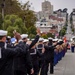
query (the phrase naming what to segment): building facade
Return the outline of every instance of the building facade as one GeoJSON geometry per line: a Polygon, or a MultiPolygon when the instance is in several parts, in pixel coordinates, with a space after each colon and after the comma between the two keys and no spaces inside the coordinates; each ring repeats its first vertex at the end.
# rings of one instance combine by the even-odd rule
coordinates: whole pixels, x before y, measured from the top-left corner
{"type": "Polygon", "coordinates": [[[43,32],[46,33],[44,32],[49,32],[55,34],[59,33],[60,29],[61,30],[65,23],[66,19],[66,13],[64,13],[60,11],[55,11],[55,14],[53,10],[53,5],[48,1],[44,0],[46,1],[42,2],[42,11],[37,12],[36,17],[37,15],[37,20],[38,20],[35,25],[37,26],[35,27],[39,27],[42,33],[43,32]]]}

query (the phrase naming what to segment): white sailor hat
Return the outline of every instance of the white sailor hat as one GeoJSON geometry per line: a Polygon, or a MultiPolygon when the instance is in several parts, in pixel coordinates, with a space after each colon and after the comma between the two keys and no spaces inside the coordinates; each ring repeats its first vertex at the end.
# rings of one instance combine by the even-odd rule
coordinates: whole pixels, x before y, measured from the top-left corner
{"type": "Polygon", "coordinates": [[[39,42],[41,41],[45,41],[44,40],[43,38],[39,38],[39,42]]]}
{"type": "Polygon", "coordinates": [[[44,43],[49,41],[47,40],[49,39],[44,39],[43,43],[44,41],[44,43]]]}
{"type": "Polygon", "coordinates": [[[0,30],[0,36],[6,36],[7,35],[7,31],[3,30],[0,30]]]}
{"type": "Polygon", "coordinates": [[[21,37],[23,39],[28,37],[28,34],[22,34],[21,37]]]}
{"type": "Polygon", "coordinates": [[[11,37],[12,36],[8,36],[6,37],[10,39],[11,37]]]}
{"type": "Polygon", "coordinates": [[[56,39],[53,39],[53,41],[58,41],[57,37],[56,39]]]}
{"type": "Polygon", "coordinates": [[[53,40],[53,38],[49,37],[48,40],[53,40]]]}
{"type": "Polygon", "coordinates": [[[30,38],[26,39],[29,41],[30,41],[30,38]]]}
{"type": "Polygon", "coordinates": [[[31,39],[31,41],[35,40],[33,39],[35,38],[31,39]]]}
{"type": "Polygon", "coordinates": [[[62,39],[58,39],[58,42],[63,41],[62,39]]]}

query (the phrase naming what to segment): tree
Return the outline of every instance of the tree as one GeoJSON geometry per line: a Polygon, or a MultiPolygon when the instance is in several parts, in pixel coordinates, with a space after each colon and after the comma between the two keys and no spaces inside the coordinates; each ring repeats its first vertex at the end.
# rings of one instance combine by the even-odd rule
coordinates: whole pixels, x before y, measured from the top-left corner
{"type": "Polygon", "coordinates": [[[1,13],[3,7],[4,9],[5,16],[7,14],[15,14],[21,11],[20,3],[16,0],[0,0],[0,11],[1,13]]]}
{"type": "Polygon", "coordinates": [[[67,26],[64,26],[63,29],[67,30],[67,26]]]}
{"type": "Polygon", "coordinates": [[[47,37],[51,37],[54,38],[54,34],[53,36],[52,33],[47,33],[47,37]]]}
{"type": "Polygon", "coordinates": [[[60,30],[59,34],[60,36],[64,36],[66,34],[66,30],[65,29],[61,29],[63,30],[60,30]]]}
{"type": "Polygon", "coordinates": [[[63,12],[66,12],[67,14],[67,10],[69,9],[65,8],[64,7],[63,12]]]}
{"type": "Polygon", "coordinates": [[[20,33],[19,29],[16,25],[16,27],[9,26],[7,29],[8,33],[9,36],[13,37],[14,35],[13,34],[14,29],[15,30],[20,33]]]}
{"type": "MultiPolygon", "coordinates": [[[[34,11],[30,10],[31,5],[29,4],[29,1],[24,4],[23,6],[21,3],[18,2],[18,0],[6,0],[3,2],[3,0],[0,0],[0,4],[1,6],[0,6],[0,12],[2,12],[2,8],[4,8],[4,13],[5,15],[15,14],[15,15],[18,15],[19,17],[22,18],[23,21],[26,27],[29,28],[30,26],[34,26],[35,22],[36,22],[36,17],[35,17],[34,11]],[[5,2],[5,3],[4,3],[5,2]],[[4,4],[4,5],[3,4],[4,4]],[[2,6],[3,5],[3,6],[2,6]]],[[[14,18],[12,22],[14,21],[14,18]]],[[[7,17],[8,18],[8,17],[7,17]]]]}
{"type": "Polygon", "coordinates": [[[34,34],[30,34],[29,37],[31,39],[35,38],[35,35],[34,34]]]}
{"type": "Polygon", "coordinates": [[[36,18],[35,13],[34,15],[35,12],[31,10],[30,11],[30,6],[29,1],[27,2],[23,5],[21,5],[21,7],[22,11],[18,13],[19,17],[21,17],[23,20],[27,28],[31,27],[29,26],[34,26],[35,23],[37,19],[36,18]]]}
{"type": "Polygon", "coordinates": [[[2,25],[3,21],[1,13],[0,14],[0,29],[2,29],[2,25]]]}
{"type": "Polygon", "coordinates": [[[16,15],[7,15],[6,17],[5,15],[4,24],[4,29],[7,30],[9,29],[7,28],[11,28],[12,26],[12,28],[17,27],[17,30],[18,28],[20,33],[22,33],[20,34],[27,33],[27,29],[24,24],[21,18],[20,18],[16,15]]]}
{"type": "Polygon", "coordinates": [[[62,9],[58,9],[57,11],[62,12],[62,9]]]}
{"type": "Polygon", "coordinates": [[[48,38],[46,34],[42,34],[42,36],[41,37],[45,39],[47,39],[48,38]]]}
{"type": "Polygon", "coordinates": [[[12,26],[12,22],[9,20],[5,20],[4,22],[4,26],[3,24],[2,27],[4,30],[8,30],[6,29],[10,26],[12,26]]]}
{"type": "Polygon", "coordinates": [[[31,26],[30,28],[29,26],[28,33],[29,35],[32,34],[36,35],[36,27],[35,26],[31,26]]]}

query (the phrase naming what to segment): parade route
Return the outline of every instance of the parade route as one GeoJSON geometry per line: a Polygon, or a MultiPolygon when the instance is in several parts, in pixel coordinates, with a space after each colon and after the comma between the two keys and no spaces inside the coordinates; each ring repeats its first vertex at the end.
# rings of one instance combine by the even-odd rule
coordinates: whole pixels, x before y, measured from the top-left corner
{"type": "Polygon", "coordinates": [[[65,56],[65,58],[64,56],[60,62],[59,60],[59,62],[54,68],[54,74],[48,74],[51,75],[75,75],[75,53],[71,53],[71,52],[72,51],[68,50],[65,56]]]}

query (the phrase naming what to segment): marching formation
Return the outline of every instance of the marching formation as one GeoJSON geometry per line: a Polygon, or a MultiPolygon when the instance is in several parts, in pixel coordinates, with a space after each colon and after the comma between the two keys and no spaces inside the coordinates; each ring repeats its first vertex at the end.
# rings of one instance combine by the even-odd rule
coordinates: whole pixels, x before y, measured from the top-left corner
{"type": "Polygon", "coordinates": [[[29,41],[28,36],[27,34],[23,34],[21,35],[20,33],[16,32],[14,32],[14,37],[12,38],[9,36],[7,36],[7,31],[1,30],[0,31],[0,75],[48,75],[48,71],[50,67],[50,74],[53,74],[54,72],[54,67],[62,58],[63,57],[64,57],[67,50],[67,43],[63,42],[63,40],[61,39],[57,39],[49,38],[47,39],[41,38],[40,30],[38,29],[36,30],[37,34],[35,38],[35,39],[30,40],[29,41]]]}

